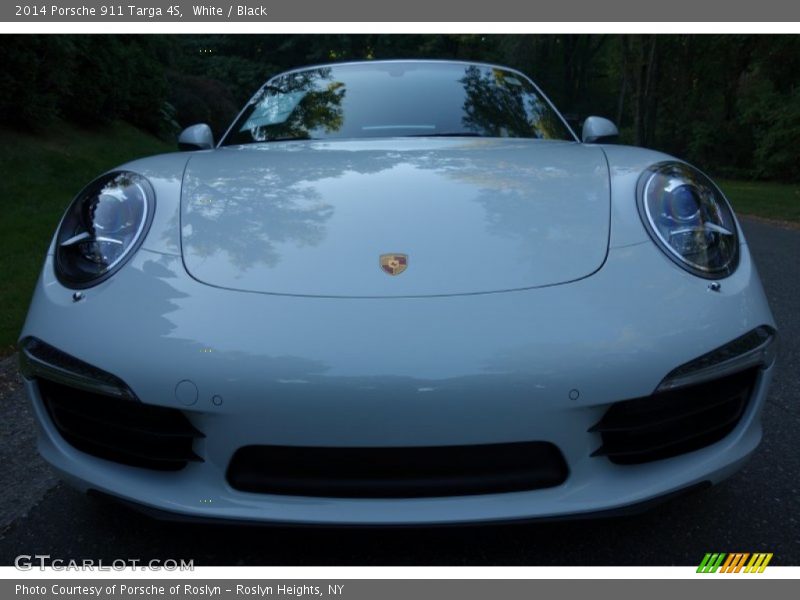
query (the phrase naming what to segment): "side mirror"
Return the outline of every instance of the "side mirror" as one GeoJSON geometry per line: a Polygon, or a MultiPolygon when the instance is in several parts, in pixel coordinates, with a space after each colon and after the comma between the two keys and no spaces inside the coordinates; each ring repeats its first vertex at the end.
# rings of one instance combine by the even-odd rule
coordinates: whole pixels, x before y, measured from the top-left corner
{"type": "Polygon", "coordinates": [[[585,143],[599,143],[615,141],[619,135],[618,129],[612,121],[598,116],[590,116],[584,122],[582,130],[582,141],[585,143]]]}
{"type": "Polygon", "coordinates": [[[208,125],[203,123],[190,126],[182,131],[178,139],[178,146],[180,150],[203,150],[212,149],[214,145],[213,133],[208,125]]]}

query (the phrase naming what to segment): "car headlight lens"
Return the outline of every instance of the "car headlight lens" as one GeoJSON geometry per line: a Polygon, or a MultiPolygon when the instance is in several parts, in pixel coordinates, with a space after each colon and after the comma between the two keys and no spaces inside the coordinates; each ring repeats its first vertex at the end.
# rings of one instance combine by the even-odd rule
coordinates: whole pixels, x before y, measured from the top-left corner
{"type": "Polygon", "coordinates": [[[118,171],[104,175],[90,184],[80,192],[68,209],[60,225],[56,239],[56,273],[60,281],[70,287],[84,288],[98,283],[106,279],[122,266],[138,247],[145,235],[153,216],[155,199],[151,184],[142,176],[128,171],[118,171]]]}
{"type": "Polygon", "coordinates": [[[653,238],[672,260],[696,275],[708,278],[720,278],[731,274],[737,266],[739,242],[733,212],[721,191],[709,178],[686,164],[674,162],[656,164],[642,175],[639,186],[639,207],[643,222],[653,238]]]}

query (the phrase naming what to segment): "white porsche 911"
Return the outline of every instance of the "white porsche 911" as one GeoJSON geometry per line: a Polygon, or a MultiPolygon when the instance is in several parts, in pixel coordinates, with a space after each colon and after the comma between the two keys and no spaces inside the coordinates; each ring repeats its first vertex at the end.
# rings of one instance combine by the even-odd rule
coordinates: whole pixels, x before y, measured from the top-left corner
{"type": "Polygon", "coordinates": [[[761,441],[760,420],[774,361],[776,328],[741,229],[720,189],[696,168],[659,152],[609,144],[618,131],[607,119],[589,117],[580,140],[530,79],[511,68],[461,62],[392,61],[339,64],[290,71],[271,79],[256,93],[217,145],[206,125],[191,126],[180,137],[181,152],[137,160],[100,176],[75,197],[54,235],[20,340],[21,365],[40,429],[39,452],[76,486],[169,518],[331,524],[430,524],[619,514],[722,480],[740,467],[761,441]]]}

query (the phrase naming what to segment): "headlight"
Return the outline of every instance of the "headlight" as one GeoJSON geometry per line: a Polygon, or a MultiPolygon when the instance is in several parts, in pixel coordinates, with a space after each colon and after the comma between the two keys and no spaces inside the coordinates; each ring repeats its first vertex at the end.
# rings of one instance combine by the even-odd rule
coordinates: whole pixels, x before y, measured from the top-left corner
{"type": "Polygon", "coordinates": [[[85,288],[105,280],[118,270],[140,245],[151,222],[155,206],[155,197],[150,183],[142,176],[132,172],[118,171],[104,175],[90,184],[80,192],[68,209],[61,223],[56,237],[55,268],[58,279],[68,287],[85,288]]]}
{"type": "Polygon", "coordinates": [[[640,177],[638,189],[640,215],[651,236],[673,261],[696,275],[707,278],[721,278],[731,274],[737,266],[739,242],[733,212],[721,191],[705,175],[685,164],[674,162],[655,164],[640,177]]]}

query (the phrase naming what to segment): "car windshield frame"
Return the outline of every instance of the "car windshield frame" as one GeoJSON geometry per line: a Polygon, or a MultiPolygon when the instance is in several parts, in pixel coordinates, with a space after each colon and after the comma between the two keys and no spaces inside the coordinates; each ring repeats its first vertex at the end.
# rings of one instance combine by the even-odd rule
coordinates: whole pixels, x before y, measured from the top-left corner
{"type": "MultiPolygon", "coordinates": [[[[579,142],[578,137],[564,117],[535,83],[523,73],[508,67],[486,63],[465,61],[409,60],[363,61],[316,65],[283,72],[269,79],[246,104],[222,136],[216,147],[234,146],[291,141],[318,141],[365,140],[390,138],[461,137],[481,137],[509,139],[549,140],[579,142]],[[543,126],[541,122],[529,122],[524,125],[530,129],[528,136],[506,131],[501,135],[487,135],[485,131],[468,130],[464,123],[468,92],[465,85],[465,97],[460,114],[462,128],[437,131],[435,125],[387,125],[373,128],[383,134],[351,135],[331,135],[329,129],[326,135],[315,136],[298,134],[296,129],[292,133],[290,125],[284,125],[290,117],[280,120],[279,114],[293,115],[297,106],[311,94],[307,91],[298,95],[280,84],[288,80],[301,78],[304,74],[310,77],[325,71],[353,69],[353,73],[364,75],[370,67],[382,70],[438,68],[458,67],[464,69],[464,78],[471,77],[472,94],[474,98],[483,97],[476,92],[486,90],[485,82],[475,78],[476,73],[481,77],[492,74],[496,82],[506,79],[514,82],[525,96],[525,100],[535,102],[542,115],[546,114],[550,125],[559,130],[557,136],[534,135],[535,128],[543,126]],[[284,127],[291,134],[256,137],[255,131],[276,125],[284,127]],[[279,99],[270,106],[266,99],[272,91],[271,98],[279,99]],[[251,139],[243,139],[248,132],[251,139]],[[359,73],[359,67],[367,69],[359,73]],[[261,114],[255,114],[261,108],[261,114]]],[[[328,114],[326,124],[340,127],[344,117],[341,110],[342,98],[348,90],[347,84],[336,85],[337,81],[332,80],[325,89],[309,88],[312,93],[326,98],[324,106],[336,104],[340,114],[328,114]]],[[[524,110],[527,117],[531,109],[520,104],[516,111],[524,110]]],[[[498,128],[503,124],[491,122],[491,126],[498,128]]],[[[302,110],[307,114],[313,112],[307,107],[302,110]]],[[[464,79],[457,79],[453,83],[462,83],[464,79]]],[[[499,89],[499,83],[492,83],[495,88],[499,89]]],[[[362,131],[371,129],[363,126],[362,131]]]]}

